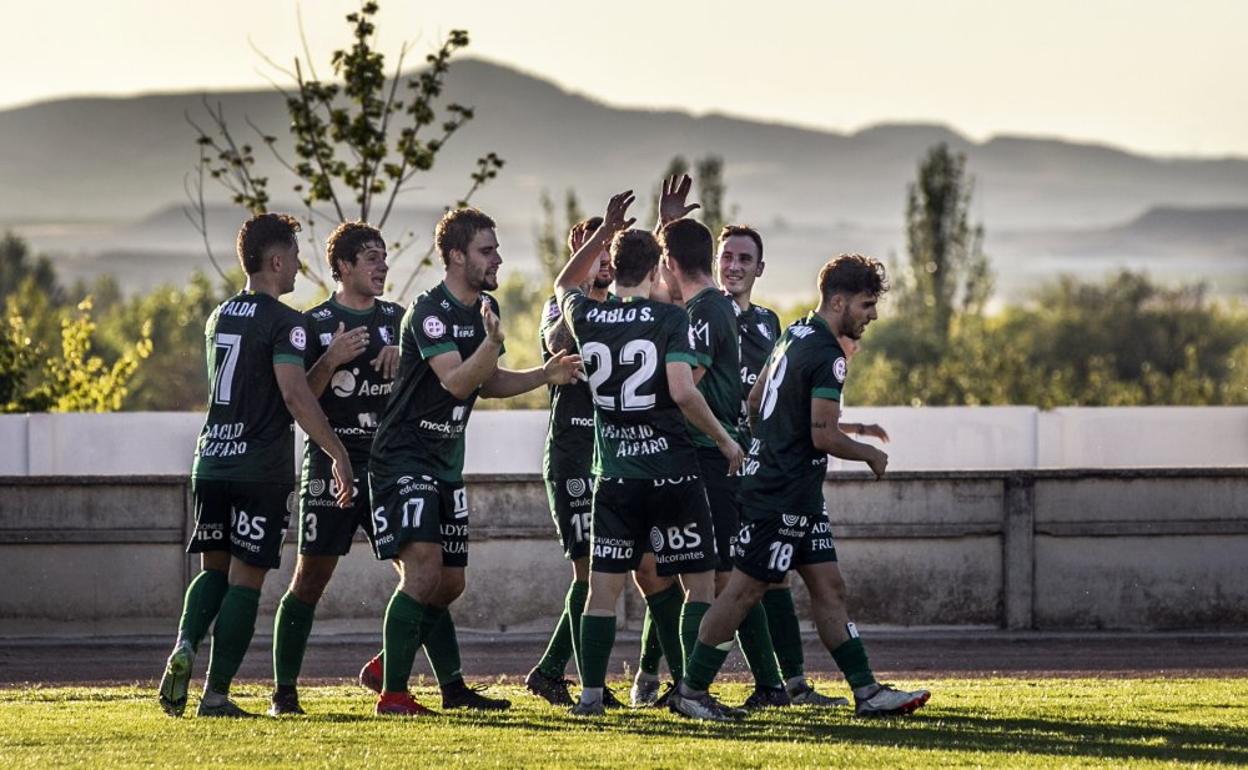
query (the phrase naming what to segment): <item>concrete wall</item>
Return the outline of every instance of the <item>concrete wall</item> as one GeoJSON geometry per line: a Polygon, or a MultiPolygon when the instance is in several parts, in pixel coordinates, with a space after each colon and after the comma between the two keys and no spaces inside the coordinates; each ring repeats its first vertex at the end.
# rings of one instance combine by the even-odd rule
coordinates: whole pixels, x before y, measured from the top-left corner
{"type": "MultiPolygon", "coordinates": [[[[854,408],[846,409],[846,421],[881,423],[893,438],[887,446],[891,470],[936,470],[1101,467],[1219,467],[1248,465],[1248,407],[1071,408],[1042,412],[1032,407],[854,408]]],[[[0,475],[70,475],[187,474],[203,415],[196,413],[121,413],[113,414],[0,415],[0,475]]],[[[470,473],[539,473],[547,412],[477,410],[468,427],[466,470],[470,473]]],[[[844,465],[834,459],[833,471],[844,465]]]]}
{"type": "MultiPolygon", "coordinates": [[[[1048,629],[1248,628],[1248,469],[1145,469],[946,472],[896,472],[880,483],[861,473],[836,474],[824,486],[855,619],[867,624],[981,626],[1048,629]]],[[[181,476],[0,477],[0,616],[0,637],[65,631],[86,634],[168,631],[177,622],[184,585],[197,567],[182,552],[191,521],[186,478],[181,476]]],[[[468,479],[473,532],[467,593],[455,607],[458,625],[492,631],[548,629],[555,619],[571,572],[555,540],[540,479],[533,474],[475,474],[468,479]]],[[[317,616],[320,629],[376,629],[395,580],[390,566],[374,560],[362,536],[340,567],[317,616]]],[[[261,612],[272,613],[294,564],[294,537],[289,537],[282,568],[267,581],[261,612]]],[[[631,591],[625,601],[627,625],[638,625],[641,607],[631,591]]],[[[807,613],[803,593],[798,589],[799,607],[807,613]]]]}

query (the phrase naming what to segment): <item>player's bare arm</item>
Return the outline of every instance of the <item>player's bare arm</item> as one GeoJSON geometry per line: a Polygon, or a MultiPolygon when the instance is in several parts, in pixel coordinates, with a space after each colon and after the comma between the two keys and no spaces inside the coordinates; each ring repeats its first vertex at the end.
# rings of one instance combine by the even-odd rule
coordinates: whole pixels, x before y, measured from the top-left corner
{"type": "Polygon", "coordinates": [[[400,362],[400,349],[398,345],[387,345],[380,350],[378,356],[369,362],[371,366],[387,380],[392,380],[397,376],[400,362]]]}
{"type": "Polygon", "coordinates": [[[343,508],[351,506],[354,485],[352,468],[346,449],[330,425],[316,398],[309,388],[305,373],[301,366],[295,364],[275,363],[273,367],[276,380],[287,408],[291,415],[308,436],[332,458],[334,479],[338,484],[337,503],[343,508]]]}
{"type": "Polygon", "coordinates": [[[694,382],[689,364],[682,362],[670,362],[665,364],[670,395],[688,421],[695,427],[713,439],[720,451],[728,461],[728,475],[734,475],[738,470],[743,460],[743,453],[739,445],[725,430],[713,414],[703,395],[698,391],[694,382]]]}
{"type": "Polygon", "coordinates": [[[558,323],[553,324],[544,332],[544,338],[547,350],[551,351],[572,350],[577,346],[565,319],[561,319],[558,323]]]}
{"type": "Polygon", "coordinates": [[[838,427],[844,433],[853,435],[873,437],[881,440],[886,443],[891,440],[886,430],[878,424],[850,423],[841,422],[838,427]]]}
{"type": "Polygon", "coordinates": [[[628,229],[636,222],[635,218],[627,218],[627,209],[636,199],[630,189],[612,197],[603,218],[603,222],[589,239],[585,241],[564,267],[555,281],[555,294],[561,301],[564,294],[573,289],[578,287],[590,278],[590,273],[603,249],[607,248],[617,232],[628,229]]]}
{"type": "Polygon", "coordinates": [[[344,324],[340,323],[325,351],[307,373],[308,386],[314,396],[318,398],[322,395],[332,378],[333,373],[340,367],[354,359],[367,347],[369,340],[367,326],[361,326],[344,332],[344,324]]]}
{"type": "Polygon", "coordinates": [[[486,337],[479,347],[465,360],[455,351],[440,354],[429,359],[429,363],[444,388],[457,399],[466,399],[494,375],[498,368],[497,361],[505,336],[498,317],[487,302],[483,302],[481,311],[485,325],[486,337]]]}
{"type": "Polygon", "coordinates": [[[847,460],[866,462],[878,479],[883,476],[888,462],[888,455],[877,448],[850,438],[839,426],[840,407],[838,402],[830,399],[814,398],[811,403],[811,441],[817,449],[835,457],[847,460]]]}
{"type": "Polygon", "coordinates": [[[482,386],[481,396],[488,398],[505,398],[521,394],[545,385],[566,385],[577,379],[583,378],[583,367],[581,357],[575,354],[569,354],[566,349],[561,349],[551,355],[542,366],[524,370],[513,370],[498,368],[488,381],[482,386]]]}
{"type": "Polygon", "coordinates": [[[663,180],[658,211],[659,217],[655,227],[656,235],[667,223],[681,219],[700,207],[700,204],[686,202],[692,186],[692,178],[687,174],[671,176],[663,180]]]}

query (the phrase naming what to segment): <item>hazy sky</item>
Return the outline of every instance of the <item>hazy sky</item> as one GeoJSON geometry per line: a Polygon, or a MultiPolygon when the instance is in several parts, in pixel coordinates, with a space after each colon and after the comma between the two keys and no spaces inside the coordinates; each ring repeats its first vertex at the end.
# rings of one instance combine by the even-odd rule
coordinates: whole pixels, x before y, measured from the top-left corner
{"type": "MultiPolygon", "coordinates": [[[[945,122],[979,140],[998,133],[1070,137],[1160,154],[1248,156],[1248,1],[1232,0],[904,0],[882,1],[634,0],[612,4],[572,0],[418,2],[414,0],[383,0],[379,24],[382,49],[393,52],[403,40],[415,41],[416,62],[451,28],[467,28],[473,37],[470,53],[523,69],[616,105],[678,107],[697,112],[715,111],[842,130],[893,120],[945,122]]],[[[58,96],[266,85],[267,69],[247,41],[284,63],[300,51],[293,0],[43,0],[4,4],[5,43],[0,49],[0,108],[58,96]]],[[[342,15],[358,5],[350,0],[305,0],[301,6],[315,62],[328,71],[328,52],[347,41],[342,15]]]]}

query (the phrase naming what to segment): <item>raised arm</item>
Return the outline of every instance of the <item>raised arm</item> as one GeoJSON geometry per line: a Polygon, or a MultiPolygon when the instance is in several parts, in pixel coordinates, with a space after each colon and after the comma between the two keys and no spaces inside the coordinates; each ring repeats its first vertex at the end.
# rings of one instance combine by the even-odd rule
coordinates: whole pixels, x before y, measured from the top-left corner
{"type": "Polygon", "coordinates": [[[579,286],[587,280],[598,256],[603,249],[607,248],[616,233],[629,227],[636,222],[635,218],[627,218],[627,209],[635,199],[631,190],[614,195],[609,202],[603,222],[589,239],[583,243],[564,267],[556,279],[554,286],[556,297],[561,301],[564,293],[579,286]]]}
{"type": "Polygon", "coordinates": [[[654,231],[656,236],[660,233],[664,225],[682,218],[700,207],[698,203],[687,204],[686,201],[692,185],[692,178],[687,174],[669,176],[662,183],[658,212],[659,216],[656,222],[654,231]]]}
{"type": "Polygon", "coordinates": [[[304,369],[297,364],[275,363],[273,367],[276,380],[287,408],[291,415],[309,437],[313,441],[331,457],[333,463],[332,472],[338,486],[337,503],[342,507],[350,507],[354,486],[353,472],[347,452],[330,425],[316,398],[310,390],[304,369]]]}
{"type": "Polygon", "coordinates": [[[743,460],[743,453],[740,447],[714,416],[710,408],[694,383],[691,368],[688,363],[680,361],[672,361],[665,364],[670,395],[688,421],[695,427],[712,438],[729,463],[728,475],[735,475],[743,460]]]}
{"type": "Polygon", "coordinates": [[[838,401],[832,399],[812,398],[811,405],[811,439],[816,449],[841,459],[866,462],[878,479],[882,477],[888,464],[888,456],[882,450],[850,438],[839,426],[840,407],[838,401]]]}

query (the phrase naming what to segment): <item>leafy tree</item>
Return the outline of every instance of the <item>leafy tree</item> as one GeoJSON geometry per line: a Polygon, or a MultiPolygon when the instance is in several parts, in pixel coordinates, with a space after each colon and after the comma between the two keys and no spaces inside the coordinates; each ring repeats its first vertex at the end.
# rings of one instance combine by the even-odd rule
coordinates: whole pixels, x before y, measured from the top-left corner
{"type": "Polygon", "coordinates": [[[993,278],[988,259],[982,250],[983,227],[971,225],[969,215],[973,181],[965,173],[965,155],[953,152],[943,143],[930,149],[919,165],[916,181],[908,187],[906,210],[906,233],[909,261],[897,287],[902,312],[920,322],[920,328],[931,336],[927,341],[938,349],[947,341],[956,313],[980,314],[992,292],[993,278]]]}
{"type": "Polygon", "coordinates": [[[585,219],[585,215],[574,190],[570,188],[565,192],[563,211],[564,216],[562,224],[557,218],[554,201],[546,190],[542,190],[539,201],[543,214],[542,222],[535,241],[538,259],[542,269],[542,277],[548,283],[552,283],[570,256],[567,252],[567,234],[574,225],[585,219]]]}
{"type": "Polygon", "coordinates": [[[696,161],[694,175],[698,193],[698,201],[701,206],[698,215],[703,224],[707,226],[716,237],[729,218],[725,206],[726,186],[723,176],[724,163],[722,156],[708,155],[696,161]]]}
{"type": "MultiPolygon", "coordinates": [[[[378,3],[368,1],[346,16],[353,37],[350,46],[333,52],[330,62],[336,82],[320,80],[310,59],[295,58],[293,71],[276,67],[294,80],[294,91],[280,90],[286,101],[294,157],[289,159],[278,149],[278,138],[247,122],[294,180],[292,188],[304,205],[308,240],[318,253],[321,247],[316,230],[318,222],[331,229],[351,217],[385,228],[400,194],[414,188],[413,178],[432,169],[439,152],[474,114],[473,108],[452,102],[437,110],[452,56],[470,42],[466,30],[453,30],[437,50],[426,57],[426,69],[405,79],[401,71],[410,47],[402,46],[391,79],[386,77],[385,55],[374,49],[378,3]]],[[[268,178],[255,174],[254,146],[234,138],[221,105],[204,104],[211,123],[206,130],[187,116],[198,135],[200,157],[193,183],[187,182],[188,217],[201,234],[212,264],[222,278],[226,276],[214,257],[208,238],[203,192],[205,175],[225,187],[233,202],[254,214],[266,211],[269,204],[268,178]]],[[[469,190],[458,203],[462,207],[481,186],[495,177],[505,162],[492,151],[478,159],[469,190]]],[[[325,290],[331,285],[316,260],[306,260],[303,271],[325,290]]],[[[410,231],[390,244],[392,262],[408,248],[416,235],[410,231]]],[[[432,244],[411,277],[432,262],[432,244]]],[[[400,294],[406,294],[414,282],[410,278],[400,294]]]]}
{"type": "MultiPolygon", "coordinates": [[[[8,399],[3,406],[6,412],[48,411],[61,412],[91,411],[99,412],[120,410],[128,391],[128,382],[151,351],[150,322],[144,324],[138,340],[131,344],[111,365],[92,353],[92,338],[97,326],[91,318],[91,301],[89,297],[78,304],[76,316],[62,321],[60,355],[38,352],[35,357],[42,357],[43,381],[32,388],[25,389],[25,376],[31,374],[29,357],[18,360],[18,368],[13,377],[1,376],[8,399]]],[[[19,316],[9,316],[7,338],[23,340],[23,322],[19,316]]]]}
{"type": "Polygon", "coordinates": [[[24,282],[30,279],[32,288],[46,296],[55,304],[59,304],[63,299],[63,290],[57,280],[54,267],[50,259],[44,255],[33,258],[26,240],[7,230],[0,238],[0,310],[7,309],[8,296],[20,290],[24,282]]]}

